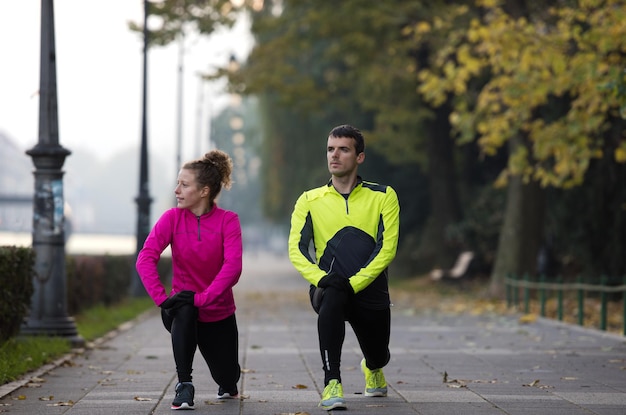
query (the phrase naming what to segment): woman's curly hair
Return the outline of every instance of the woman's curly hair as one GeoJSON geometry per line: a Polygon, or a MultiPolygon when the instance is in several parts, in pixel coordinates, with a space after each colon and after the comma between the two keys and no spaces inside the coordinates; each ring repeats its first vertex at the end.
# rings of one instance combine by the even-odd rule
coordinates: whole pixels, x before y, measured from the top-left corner
{"type": "Polygon", "coordinates": [[[185,163],[181,168],[195,171],[198,188],[201,188],[205,186],[209,186],[209,201],[212,204],[223,188],[230,189],[232,182],[231,175],[233,167],[233,163],[231,157],[223,151],[219,150],[211,150],[205,154],[202,158],[185,163]]]}

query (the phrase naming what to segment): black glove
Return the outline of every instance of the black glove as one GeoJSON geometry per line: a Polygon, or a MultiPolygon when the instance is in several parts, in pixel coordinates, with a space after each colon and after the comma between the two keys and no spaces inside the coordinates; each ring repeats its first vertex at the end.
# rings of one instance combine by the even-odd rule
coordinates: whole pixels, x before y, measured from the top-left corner
{"type": "Polygon", "coordinates": [[[170,297],[163,302],[160,306],[162,308],[168,310],[177,308],[183,305],[187,304],[194,305],[194,297],[195,293],[192,291],[182,291],[170,297]]]}
{"type": "Polygon", "coordinates": [[[354,291],[351,286],[348,278],[346,278],[334,273],[330,273],[330,274],[323,277],[318,282],[317,286],[321,288],[326,288],[333,287],[338,290],[343,291],[350,294],[354,294],[354,291]]]}

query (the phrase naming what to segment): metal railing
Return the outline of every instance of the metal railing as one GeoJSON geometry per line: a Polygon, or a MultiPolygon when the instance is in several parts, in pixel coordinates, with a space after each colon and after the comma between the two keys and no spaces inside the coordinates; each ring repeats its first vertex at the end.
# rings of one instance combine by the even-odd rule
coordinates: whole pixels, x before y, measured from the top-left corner
{"type": "Polygon", "coordinates": [[[529,313],[532,294],[537,294],[541,317],[546,317],[546,304],[548,300],[548,292],[556,293],[557,307],[556,313],[559,321],[563,321],[564,314],[564,292],[572,292],[576,293],[577,307],[577,321],[578,325],[584,326],[585,298],[587,293],[599,293],[600,301],[600,307],[599,330],[607,331],[607,321],[609,298],[609,294],[621,293],[622,313],[622,334],[626,336],[626,276],[622,277],[620,285],[615,285],[615,279],[610,279],[606,276],[601,276],[598,284],[586,283],[580,275],[575,282],[564,282],[559,278],[554,281],[547,281],[546,276],[539,276],[538,280],[532,280],[527,273],[521,279],[509,274],[504,280],[506,291],[507,306],[519,306],[521,290],[524,304],[524,312],[529,313]]]}

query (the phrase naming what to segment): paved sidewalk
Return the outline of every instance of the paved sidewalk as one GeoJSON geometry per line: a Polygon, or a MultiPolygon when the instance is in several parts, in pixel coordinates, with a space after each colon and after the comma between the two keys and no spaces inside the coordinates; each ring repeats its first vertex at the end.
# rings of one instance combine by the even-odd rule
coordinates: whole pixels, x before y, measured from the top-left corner
{"type": "MultiPolygon", "coordinates": [[[[390,388],[388,398],[368,398],[363,396],[364,381],[359,368],[361,357],[352,331],[348,327],[343,358],[343,384],[349,413],[390,415],[421,414],[425,415],[476,414],[626,415],[626,338],[541,319],[532,324],[520,325],[514,316],[456,316],[414,311],[397,306],[392,311],[392,360],[384,370],[390,388]]],[[[316,316],[310,308],[306,295],[307,284],[293,270],[284,258],[246,258],[243,278],[237,288],[242,376],[239,387],[243,399],[221,402],[214,399],[217,389],[201,356],[197,355],[194,374],[196,413],[262,415],[325,414],[318,406],[323,377],[317,343],[316,316]]],[[[19,387],[17,383],[0,387],[0,412],[11,414],[61,414],[80,415],[117,414],[171,414],[170,405],[174,395],[174,365],[168,336],[156,312],[151,312],[91,349],[68,358],[19,387]]]]}

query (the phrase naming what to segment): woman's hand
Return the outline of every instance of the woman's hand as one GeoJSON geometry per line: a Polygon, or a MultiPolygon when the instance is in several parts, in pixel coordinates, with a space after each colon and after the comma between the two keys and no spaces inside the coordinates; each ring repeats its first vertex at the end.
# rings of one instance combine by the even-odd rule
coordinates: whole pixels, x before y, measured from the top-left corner
{"type": "Polygon", "coordinates": [[[171,310],[179,307],[186,304],[194,305],[194,298],[195,292],[191,291],[182,291],[175,294],[167,299],[162,303],[161,303],[160,307],[167,310],[171,310]]]}

